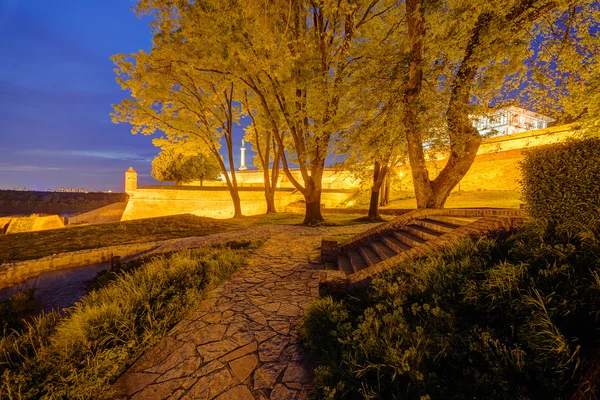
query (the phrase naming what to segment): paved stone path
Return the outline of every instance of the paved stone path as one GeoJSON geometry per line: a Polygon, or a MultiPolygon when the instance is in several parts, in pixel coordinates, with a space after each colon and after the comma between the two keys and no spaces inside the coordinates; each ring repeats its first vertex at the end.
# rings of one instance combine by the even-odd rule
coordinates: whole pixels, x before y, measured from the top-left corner
{"type": "MultiPolygon", "coordinates": [[[[248,257],[245,266],[235,273],[227,283],[211,292],[206,299],[192,315],[180,323],[154,347],[144,354],[115,385],[125,399],[214,399],[225,400],[278,399],[306,399],[312,380],[312,367],[300,348],[296,335],[296,330],[303,310],[318,294],[318,270],[308,261],[318,255],[318,246],[322,237],[328,235],[357,233],[374,226],[370,225],[311,228],[299,226],[271,226],[246,233],[245,237],[270,236],[265,245],[248,257]]],[[[219,235],[222,240],[244,237],[238,231],[219,235]]],[[[193,239],[188,239],[187,245],[197,244],[193,239]]],[[[179,241],[182,248],[186,241],[179,241]]]]}

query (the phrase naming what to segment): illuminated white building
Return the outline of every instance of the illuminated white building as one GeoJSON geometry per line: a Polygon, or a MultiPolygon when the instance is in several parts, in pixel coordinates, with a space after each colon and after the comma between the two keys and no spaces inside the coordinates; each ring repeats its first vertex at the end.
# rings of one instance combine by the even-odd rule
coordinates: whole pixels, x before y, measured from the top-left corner
{"type": "Polygon", "coordinates": [[[547,128],[549,123],[553,122],[556,120],[519,107],[511,106],[496,110],[493,114],[486,116],[471,117],[474,125],[482,135],[488,136],[503,135],[508,135],[516,133],[547,128]]]}

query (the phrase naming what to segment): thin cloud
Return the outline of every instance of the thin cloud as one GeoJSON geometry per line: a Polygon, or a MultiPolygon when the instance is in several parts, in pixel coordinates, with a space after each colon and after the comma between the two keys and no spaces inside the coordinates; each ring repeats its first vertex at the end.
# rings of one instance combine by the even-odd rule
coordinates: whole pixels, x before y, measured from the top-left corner
{"type": "Polygon", "coordinates": [[[103,151],[87,151],[76,150],[72,151],[69,151],[66,153],[75,156],[90,157],[106,159],[114,160],[131,161],[144,162],[148,162],[153,161],[151,157],[146,156],[134,153],[125,152],[103,151]]]}
{"type": "Polygon", "coordinates": [[[31,165],[11,165],[7,166],[0,166],[0,171],[23,172],[30,172],[51,171],[55,171],[64,170],[64,168],[54,167],[35,166],[31,165]]]}

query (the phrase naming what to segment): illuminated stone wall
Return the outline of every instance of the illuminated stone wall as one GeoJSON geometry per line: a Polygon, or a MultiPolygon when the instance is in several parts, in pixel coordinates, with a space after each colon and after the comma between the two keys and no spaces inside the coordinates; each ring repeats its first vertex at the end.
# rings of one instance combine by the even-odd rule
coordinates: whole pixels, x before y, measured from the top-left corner
{"type": "MultiPolygon", "coordinates": [[[[224,182],[205,182],[204,187],[199,187],[199,182],[193,182],[185,186],[158,186],[138,188],[134,189],[134,172],[130,171],[127,177],[128,193],[130,197],[121,220],[128,220],[186,213],[216,218],[229,218],[233,216],[233,207],[231,198],[224,182]]],[[[523,156],[524,149],[562,141],[574,135],[571,126],[562,126],[542,130],[532,131],[486,139],[481,146],[473,166],[460,183],[460,190],[466,191],[487,190],[517,190],[519,186],[520,172],[518,165],[523,156]]],[[[239,183],[242,211],[244,215],[254,215],[263,214],[266,210],[263,188],[263,175],[261,171],[247,170],[235,172],[239,183]]],[[[343,205],[359,186],[359,181],[346,171],[327,169],[323,177],[323,186],[322,203],[327,207],[337,207],[343,205]]],[[[303,206],[297,202],[303,200],[303,196],[295,190],[285,175],[281,172],[275,199],[278,211],[283,211],[289,206],[296,210],[302,210],[303,206]]],[[[395,173],[400,176],[400,190],[413,191],[410,169],[407,165],[396,169],[395,173]]],[[[445,156],[440,153],[429,164],[430,177],[435,177],[446,163],[445,156]]],[[[301,182],[300,172],[295,170],[295,177],[301,182]]]]}
{"type": "MultiPolygon", "coordinates": [[[[134,192],[130,192],[130,197],[121,220],[129,220],[187,213],[214,218],[232,218],[234,213],[232,200],[227,188],[215,187],[194,188],[188,187],[155,186],[139,188],[134,192]]],[[[257,215],[266,213],[266,204],[263,188],[246,188],[242,187],[239,191],[243,215],[257,215]]],[[[275,203],[278,211],[284,211],[285,207],[293,203],[303,200],[303,196],[297,191],[290,189],[282,189],[275,192],[275,203]]],[[[351,195],[353,191],[337,191],[325,190],[322,196],[322,201],[326,207],[337,207],[351,195]]]]}
{"type": "MultiPolygon", "coordinates": [[[[325,189],[344,189],[357,187],[361,182],[347,171],[340,170],[332,168],[325,168],[323,175],[322,187],[325,189]]],[[[260,188],[264,187],[264,179],[263,172],[258,170],[245,170],[241,171],[236,171],[236,177],[239,187],[243,187],[260,188]]],[[[295,188],[284,173],[279,172],[277,188],[295,188]]],[[[217,187],[226,187],[225,181],[204,181],[204,186],[217,187]]],[[[294,169],[291,173],[298,182],[303,182],[300,172],[294,169]]],[[[200,181],[194,181],[183,184],[186,186],[200,186],[200,181]]]]}
{"type": "Polygon", "coordinates": [[[12,217],[6,230],[6,234],[7,234],[38,231],[64,228],[64,221],[57,215],[40,216],[35,214],[28,216],[22,216],[12,217]]]}
{"type": "MultiPolygon", "coordinates": [[[[519,163],[523,158],[523,151],[529,148],[560,142],[575,135],[570,124],[541,130],[524,132],[512,135],[500,136],[487,139],[481,145],[474,163],[460,183],[460,190],[466,191],[489,190],[518,190],[520,186],[521,173],[519,167],[519,163]]],[[[397,172],[400,177],[401,185],[399,189],[413,191],[410,167],[407,165],[399,168],[397,172]]],[[[428,163],[429,174],[432,178],[437,176],[447,161],[444,155],[439,155],[436,160],[428,163]]],[[[454,190],[458,190],[457,186],[454,190]]]]}

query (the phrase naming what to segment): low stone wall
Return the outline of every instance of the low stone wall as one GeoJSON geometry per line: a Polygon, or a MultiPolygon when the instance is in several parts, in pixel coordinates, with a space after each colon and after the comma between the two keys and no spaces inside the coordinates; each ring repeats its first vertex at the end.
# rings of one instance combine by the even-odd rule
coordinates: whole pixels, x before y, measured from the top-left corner
{"type": "Polygon", "coordinates": [[[78,215],[67,218],[67,225],[80,224],[96,224],[113,222],[117,222],[121,220],[124,211],[127,204],[126,202],[118,202],[78,215]]]}
{"type": "Polygon", "coordinates": [[[27,216],[12,217],[6,229],[6,234],[28,232],[64,228],[64,222],[62,218],[57,215],[41,216],[34,214],[33,215],[27,216]]]}
{"type": "Polygon", "coordinates": [[[25,280],[36,276],[43,272],[52,271],[71,268],[102,263],[110,261],[113,255],[118,255],[124,258],[139,255],[155,248],[163,242],[145,243],[113,246],[97,249],[90,249],[67,253],[63,253],[32,260],[4,264],[0,265],[0,289],[8,287],[25,280]]]}

